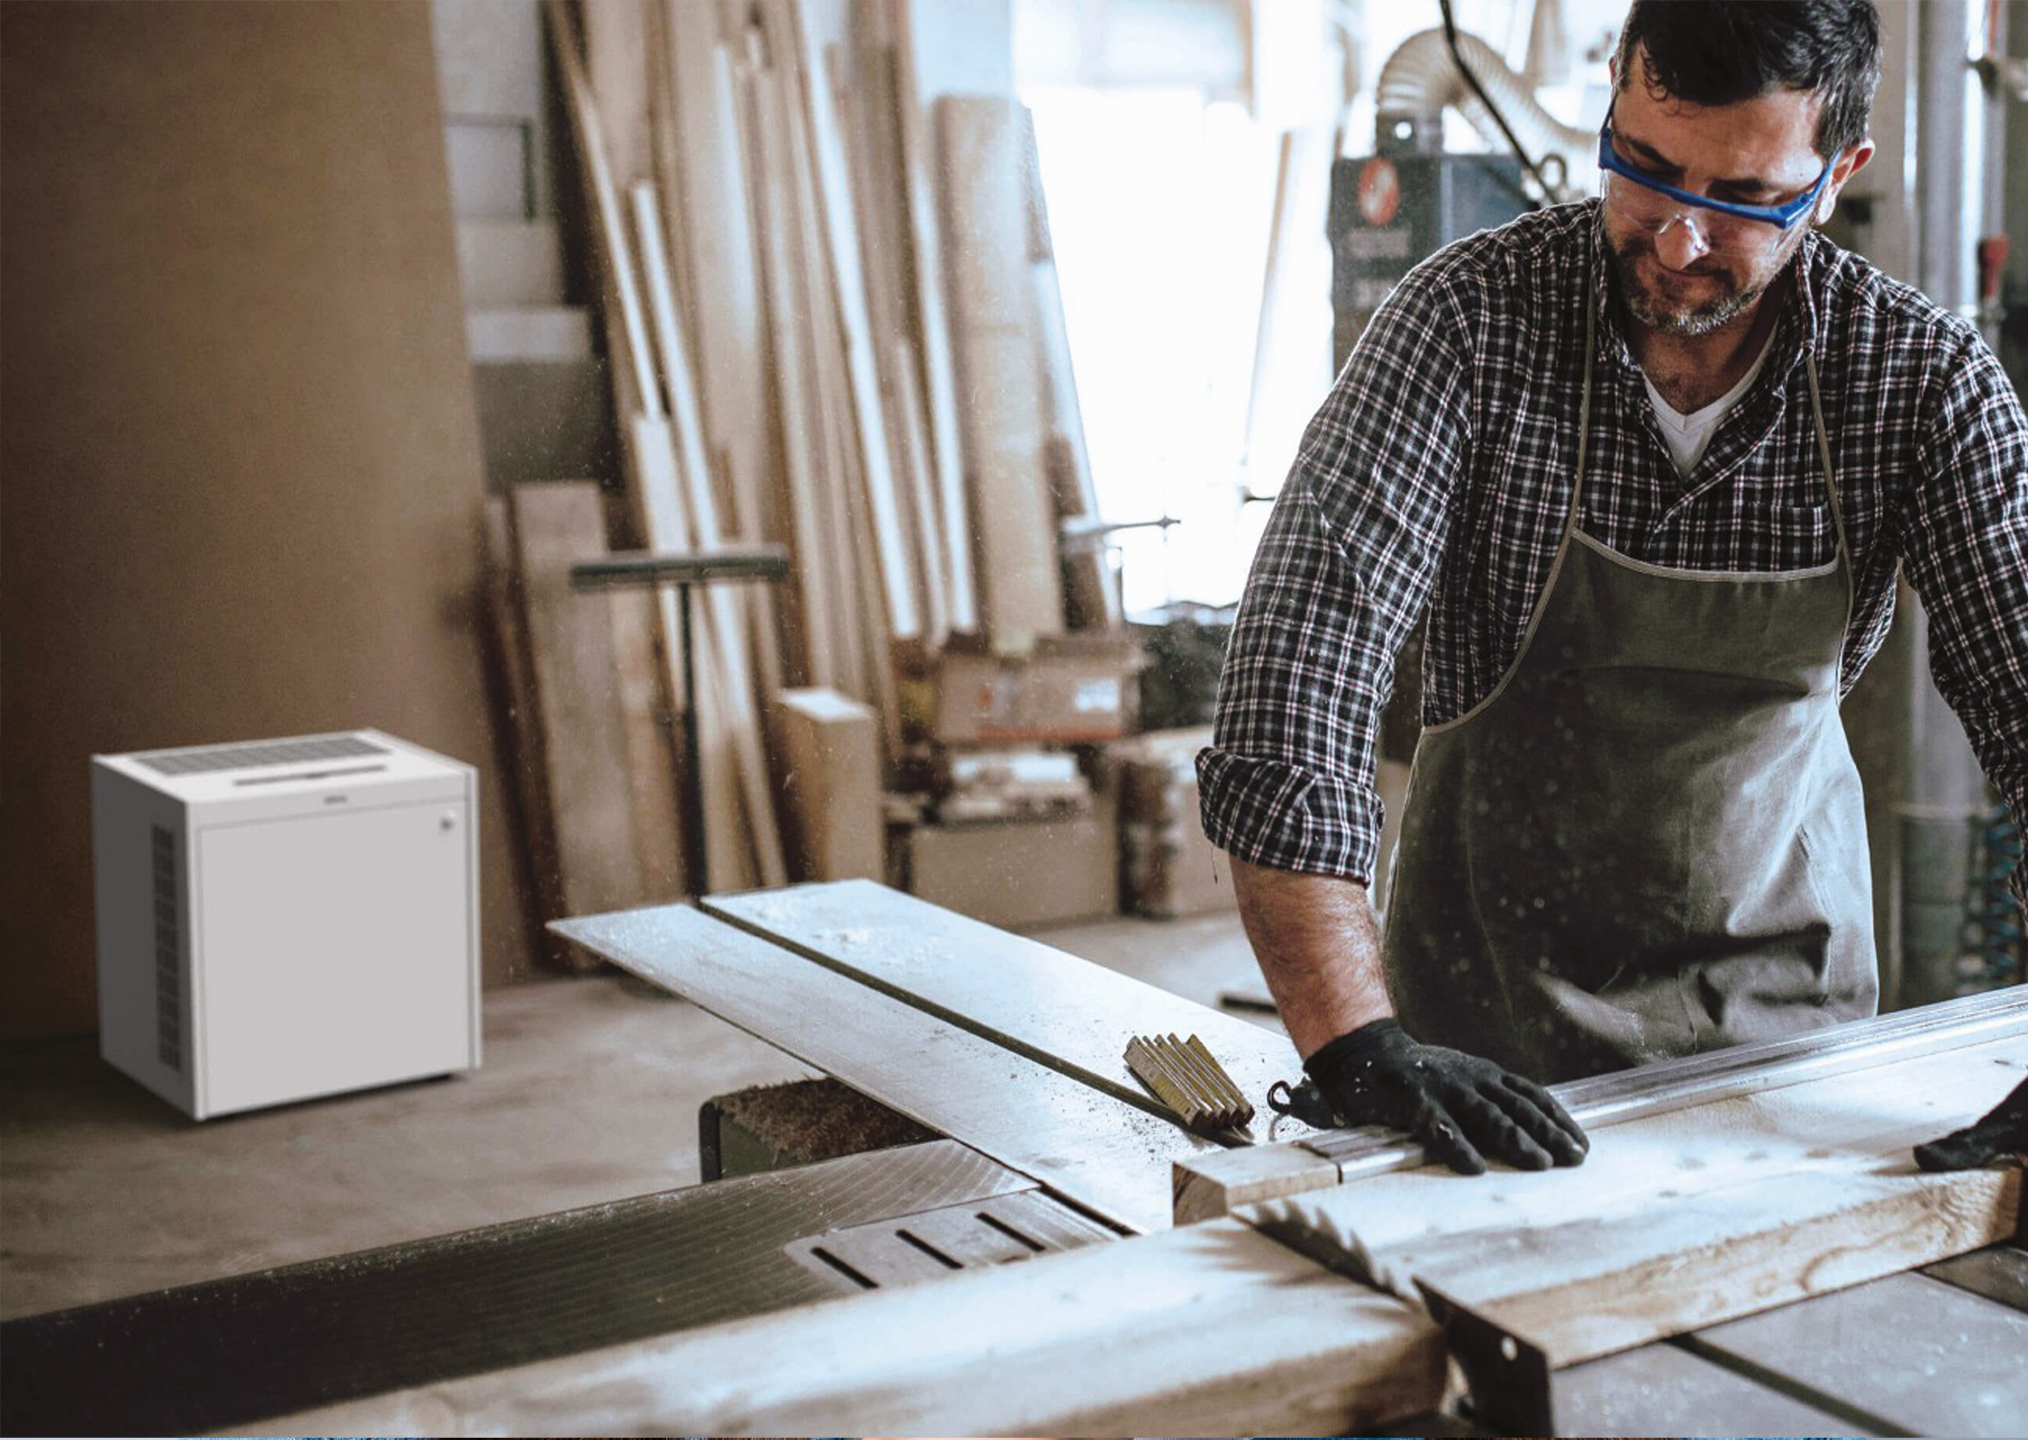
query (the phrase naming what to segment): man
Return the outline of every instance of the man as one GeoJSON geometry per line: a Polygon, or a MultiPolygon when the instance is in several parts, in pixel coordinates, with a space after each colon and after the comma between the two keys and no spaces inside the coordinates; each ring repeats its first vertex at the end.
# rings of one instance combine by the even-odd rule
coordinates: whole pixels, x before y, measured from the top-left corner
{"type": "Polygon", "coordinates": [[[1838,717],[1838,702],[1886,635],[1898,565],[1925,599],[1937,680],[2017,819],[2028,814],[2028,424],[2002,370],[1970,325],[1815,234],[1866,161],[1880,27],[1870,0],[1636,0],[1624,25],[1600,147],[1602,199],[1537,213],[1454,245],[1412,271],[1376,316],[1306,434],[1253,566],[1221,679],[1215,743],[1199,759],[1205,830],[1230,856],[1246,929],[1308,1075],[1342,1121],[1398,1125],[1458,1170],[1579,1163],[1583,1134],[1541,1084],[1865,1016],[1877,1005],[1867,853],[1859,784],[1838,717]],[[1382,940],[1368,892],[1382,816],[1372,781],[1376,727],[1398,646],[1427,607],[1423,719],[1382,940]]]}

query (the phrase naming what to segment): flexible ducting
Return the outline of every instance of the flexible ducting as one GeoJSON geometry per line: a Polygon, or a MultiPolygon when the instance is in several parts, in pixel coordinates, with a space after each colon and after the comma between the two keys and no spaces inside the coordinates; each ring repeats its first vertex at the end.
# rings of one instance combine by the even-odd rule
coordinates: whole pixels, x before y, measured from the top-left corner
{"type": "MultiPolygon", "coordinates": [[[[1596,133],[1563,124],[1545,109],[1497,51],[1474,35],[1459,33],[1457,49],[1524,148],[1560,192],[1554,199],[1574,199],[1592,193],[1597,181],[1596,133]]],[[[1435,28],[1413,35],[1394,51],[1383,67],[1377,87],[1377,126],[1380,146],[1387,149],[1398,123],[1408,121],[1417,131],[1438,120],[1446,107],[1455,108],[1494,149],[1504,152],[1508,145],[1494,120],[1458,70],[1441,28],[1435,28]]]]}

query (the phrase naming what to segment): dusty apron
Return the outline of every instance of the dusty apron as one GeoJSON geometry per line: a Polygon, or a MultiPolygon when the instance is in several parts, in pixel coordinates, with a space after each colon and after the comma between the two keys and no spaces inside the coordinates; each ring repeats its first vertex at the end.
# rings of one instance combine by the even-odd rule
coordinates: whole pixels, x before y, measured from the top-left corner
{"type": "Polygon", "coordinates": [[[1402,1023],[1415,1038],[1483,1055],[1546,1083],[1781,1035],[1874,1013],[1876,998],[1869,863],[1859,779],[1839,719],[1837,685],[1853,584],[1812,357],[1806,356],[1812,409],[1836,542],[1836,558],[1820,568],[1771,574],[1670,570],[1624,557],[1579,529],[1592,384],[1593,307],[1588,306],[1580,441],[1570,516],[1520,654],[1490,696],[1463,717],[1425,730],[1416,751],[1386,918],[1386,979],[1402,1023]]]}

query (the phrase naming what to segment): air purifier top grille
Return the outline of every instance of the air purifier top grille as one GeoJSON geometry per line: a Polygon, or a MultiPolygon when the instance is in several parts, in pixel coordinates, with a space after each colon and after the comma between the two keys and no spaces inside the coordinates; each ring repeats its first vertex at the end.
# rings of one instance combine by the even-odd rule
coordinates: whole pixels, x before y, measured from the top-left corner
{"type": "Polygon", "coordinates": [[[354,735],[240,744],[230,744],[133,756],[134,761],[164,775],[186,775],[319,760],[390,754],[388,750],[354,735]]]}

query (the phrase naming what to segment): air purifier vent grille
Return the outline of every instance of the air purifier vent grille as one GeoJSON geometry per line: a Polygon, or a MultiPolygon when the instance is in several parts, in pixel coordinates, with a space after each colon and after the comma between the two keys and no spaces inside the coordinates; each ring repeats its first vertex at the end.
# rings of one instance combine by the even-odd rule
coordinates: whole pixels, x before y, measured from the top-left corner
{"type": "Polygon", "coordinates": [[[153,899],[155,959],[157,1054],[163,1063],[181,1074],[184,1063],[182,896],[175,834],[160,825],[152,827],[153,899]]]}
{"type": "Polygon", "coordinates": [[[310,761],[390,754],[388,750],[354,735],[306,739],[223,745],[134,756],[134,761],[164,775],[186,775],[310,761]]]}

